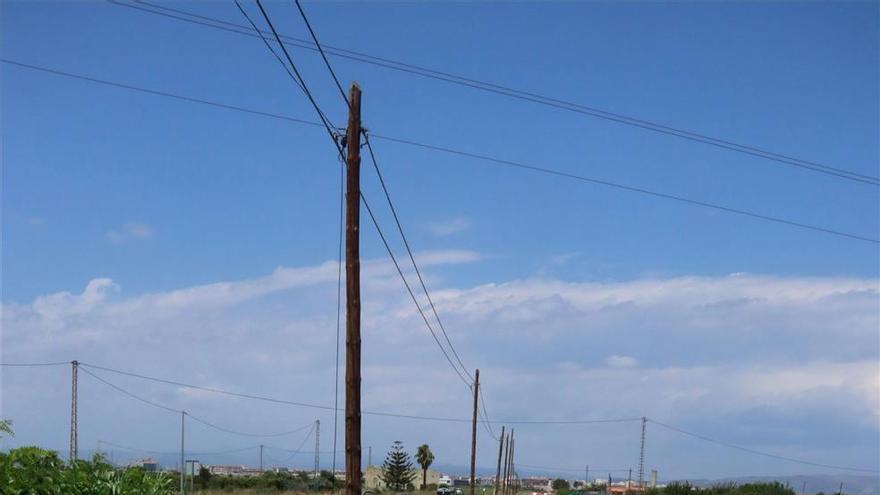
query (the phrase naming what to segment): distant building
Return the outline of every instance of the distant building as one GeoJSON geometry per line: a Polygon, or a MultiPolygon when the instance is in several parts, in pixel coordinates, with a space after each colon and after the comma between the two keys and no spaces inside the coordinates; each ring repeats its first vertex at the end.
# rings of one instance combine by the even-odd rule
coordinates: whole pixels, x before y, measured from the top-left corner
{"type": "Polygon", "coordinates": [[[630,481],[626,481],[622,482],[617,482],[610,485],[607,490],[608,495],[618,495],[637,494],[645,492],[645,488],[639,485],[638,483],[630,481]]]}
{"type": "Polygon", "coordinates": [[[527,477],[520,480],[520,484],[523,488],[535,490],[546,491],[552,491],[552,481],[550,478],[542,477],[527,477]]]}
{"type": "MultiPolygon", "coordinates": [[[[363,480],[364,485],[367,489],[376,490],[383,490],[387,487],[382,479],[382,468],[378,466],[368,466],[364,473],[363,480]]],[[[439,485],[441,477],[439,472],[428,468],[426,475],[426,484],[430,484],[439,485]]],[[[412,484],[416,489],[422,484],[422,470],[419,468],[415,468],[411,471],[414,475],[412,484]]]]}
{"type": "Polygon", "coordinates": [[[264,472],[256,468],[252,468],[241,465],[214,465],[207,468],[211,474],[217,475],[238,476],[259,476],[264,472]]]}
{"type": "Polygon", "coordinates": [[[148,472],[154,472],[158,471],[158,465],[156,460],[151,458],[146,458],[144,459],[138,460],[130,464],[131,467],[139,467],[148,472]]]}

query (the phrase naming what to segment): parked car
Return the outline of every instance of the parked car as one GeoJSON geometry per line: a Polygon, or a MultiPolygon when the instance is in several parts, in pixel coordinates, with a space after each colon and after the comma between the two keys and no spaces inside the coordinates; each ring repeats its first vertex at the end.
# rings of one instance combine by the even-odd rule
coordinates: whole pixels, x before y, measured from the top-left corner
{"type": "Polygon", "coordinates": [[[451,488],[444,486],[442,486],[437,489],[436,494],[437,495],[454,495],[454,490],[451,488]]]}

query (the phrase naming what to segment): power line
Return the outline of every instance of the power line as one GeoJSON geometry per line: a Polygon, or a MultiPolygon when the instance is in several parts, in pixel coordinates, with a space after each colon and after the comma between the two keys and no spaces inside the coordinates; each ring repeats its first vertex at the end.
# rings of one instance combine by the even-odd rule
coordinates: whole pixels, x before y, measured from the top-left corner
{"type": "Polygon", "coordinates": [[[349,108],[351,105],[345,92],[336,74],[328,60],[321,45],[318,40],[316,35],[301,5],[300,0],[294,0],[296,6],[310,34],[314,44],[317,48],[337,87],[343,99],[349,108]]]}
{"type": "MultiPolygon", "coordinates": [[[[305,444],[314,432],[315,428],[315,424],[313,423],[307,434],[302,441],[298,447],[291,455],[284,459],[278,462],[285,463],[293,459],[296,455],[300,454],[305,444]]],[[[278,450],[286,450],[284,449],[275,449],[278,450]]]]}
{"type": "MultiPolygon", "coordinates": [[[[210,387],[202,386],[135,373],[79,361],[80,367],[87,367],[117,374],[165,384],[240,398],[293,406],[313,408],[332,411],[334,407],[309,404],[264,396],[236,392],[210,387]]],[[[509,420],[494,420],[489,422],[495,424],[550,425],[565,425],[615,423],[641,421],[641,418],[606,418],[604,419],[555,419],[509,420]]],[[[472,423],[472,418],[437,417],[373,411],[362,411],[366,415],[427,421],[459,423],[472,423]]]]}
{"type": "Polygon", "coordinates": [[[277,433],[263,434],[250,433],[234,430],[219,426],[183,410],[175,409],[144,398],[110,382],[86,369],[83,369],[83,371],[108,386],[132,398],[149,405],[175,413],[183,413],[188,417],[204,425],[217,430],[223,432],[240,436],[255,437],[276,437],[289,435],[303,430],[311,426],[311,424],[292,430],[277,433]]]}
{"type": "Polygon", "coordinates": [[[304,92],[306,91],[304,87],[291,71],[287,64],[286,64],[272,47],[263,35],[263,31],[259,29],[246,11],[240,3],[239,0],[235,0],[235,4],[241,13],[246,19],[263,42],[266,47],[277,60],[288,74],[300,88],[304,92]]]}
{"type": "MultiPolygon", "coordinates": [[[[127,446],[104,440],[98,439],[98,444],[105,444],[119,449],[142,453],[161,455],[178,455],[179,451],[160,451],[144,449],[127,446]]],[[[186,453],[193,455],[207,456],[214,455],[222,455],[247,451],[256,449],[260,446],[258,445],[252,446],[219,451],[215,451],[195,452],[189,451],[186,453]]]]}
{"type": "Polygon", "coordinates": [[[342,278],[343,252],[345,224],[345,183],[346,169],[343,165],[340,169],[340,184],[339,223],[337,277],[336,304],[335,376],[334,385],[334,417],[332,469],[335,474],[336,468],[336,456],[339,410],[338,406],[339,398],[340,340],[341,324],[342,302],[342,278]]]}
{"type": "Polygon", "coordinates": [[[334,130],[335,128],[323,112],[308,88],[302,76],[293,60],[279,36],[271,20],[263,6],[261,0],[255,0],[263,17],[285,56],[299,83],[300,88],[304,93],[321,119],[324,126],[327,131],[329,136],[335,145],[339,153],[340,159],[344,155],[341,147],[337,141],[337,137],[334,130]]]}
{"type": "Polygon", "coordinates": [[[472,383],[474,379],[462,362],[449,337],[442,322],[419,269],[402,226],[374,153],[369,137],[369,133],[364,132],[365,141],[371,160],[380,182],[383,191],[410,260],[413,266],[418,279],[440,329],[451,351],[455,357],[462,370],[472,383]]]}
{"type": "MultiPolygon", "coordinates": [[[[341,167],[340,198],[340,221],[337,276],[337,306],[334,393],[334,420],[333,443],[333,457],[332,464],[335,472],[338,425],[339,351],[341,320],[341,305],[342,255],[344,215],[344,167],[341,167]]],[[[285,50],[286,55],[294,72],[284,62],[267,41],[262,32],[250,18],[238,0],[235,0],[236,5],[255,31],[263,41],[265,45],[282,66],[288,75],[309,98],[337,148],[340,158],[343,158],[344,152],[338,143],[335,132],[331,130],[332,124],[311,96],[304,81],[292,60],[285,50]]],[[[301,7],[296,3],[316,43],[317,39],[301,7]]],[[[271,26],[271,22],[260,4],[258,3],[266,21],[271,26]]],[[[334,73],[333,77],[345,99],[345,95],[334,73]]],[[[278,40],[279,45],[284,49],[283,44],[278,40]]],[[[272,27],[273,34],[277,35],[272,27]]]]}
{"type": "Polygon", "coordinates": [[[762,456],[801,464],[806,465],[851,471],[874,473],[880,473],[880,470],[860,468],[820,463],[801,459],[764,452],[744,447],[719,440],[695,433],[684,430],[677,427],[654,420],[648,419],[647,421],[672,431],[708,442],[749,453],[762,456]]]}
{"type": "Polygon", "coordinates": [[[254,437],[260,437],[264,438],[269,437],[276,437],[285,436],[302,431],[310,427],[312,423],[306,425],[295,429],[276,433],[263,434],[243,432],[218,426],[207,421],[187,413],[187,416],[196,421],[219,431],[239,436],[254,437]]]}
{"type": "Polygon", "coordinates": [[[489,418],[488,412],[485,405],[485,400],[483,395],[483,391],[484,387],[482,385],[478,390],[480,400],[480,404],[482,409],[481,417],[483,418],[483,424],[490,436],[492,438],[497,441],[499,440],[491,426],[491,422],[489,418]]]}
{"type": "Polygon", "coordinates": [[[69,365],[71,364],[70,360],[65,362],[54,362],[32,363],[0,363],[0,366],[7,367],[48,367],[64,365],[69,365]]]}
{"type": "MultiPolygon", "coordinates": [[[[488,162],[581,181],[661,198],[767,221],[856,240],[878,244],[880,240],[846,232],[793,221],[782,218],[691,199],[684,197],[584,176],[480,154],[384,135],[372,133],[372,137],[410,146],[466,157],[488,162]]],[[[295,123],[322,127],[321,123],[299,119],[279,114],[272,113],[196,98],[119,83],[0,58],[1,62],[29,69],[120,88],[226,109],[283,120],[295,123]]]]}
{"type": "Polygon", "coordinates": [[[782,224],[872,243],[880,243],[880,240],[859,235],[789,220],[772,216],[692,199],[682,196],[660,192],[595,178],[499,158],[409,140],[374,134],[373,136],[377,138],[408,145],[475,159],[488,162],[581,181],[680,202],[749,217],[782,224]]]}
{"type": "MultiPolygon", "coordinates": [[[[569,101],[454,74],[345,49],[324,45],[327,52],[335,56],[393,70],[447,82],[479,90],[627,125],[773,161],[811,171],[871,185],[880,185],[880,177],[873,176],[794,157],[753,146],[746,145],[618,113],[603,110],[569,101]]],[[[136,0],[138,4],[150,6],[149,8],[108,0],[112,4],[123,6],[149,13],[239,34],[254,36],[250,33],[239,31],[245,26],[190,12],[136,0]]],[[[289,45],[320,52],[327,62],[323,51],[307,40],[281,35],[289,45]]]]}
{"type": "Polygon", "coordinates": [[[466,387],[470,389],[472,385],[462,374],[450,357],[448,353],[440,341],[417,299],[398,262],[384,234],[381,229],[375,216],[365,197],[361,193],[361,199],[367,210],[369,216],[378,233],[383,244],[404,284],[406,289],[414,303],[426,326],[447,360],[466,387]]]}
{"type": "MultiPolygon", "coordinates": [[[[425,294],[429,302],[443,334],[452,352],[455,356],[464,373],[472,383],[473,379],[461,361],[450,340],[435,308],[413,255],[381,172],[367,134],[364,133],[366,144],[369,150],[372,162],[379,178],[382,188],[391,210],[399,232],[404,242],[408,254],[425,294]]],[[[299,12],[307,27],[314,43],[321,55],[326,67],[331,75],[346,105],[350,108],[350,103],[332,66],[324,53],[323,49],[301,5],[299,0],[294,0],[299,12]]],[[[361,194],[362,199],[379,234],[402,279],[420,312],[424,316],[419,303],[412,293],[408,283],[368,204],[365,197],[361,194]]],[[[430,332],[448,360],[448,355],[425,317],[425,322],[428,326],[430,332]]],[[[449,362],[455,368],[454,362],[449,362]]],[[[462,375],[456,370],[457,374],[462,375]]]]}
{"type": "Polygon", "coordinates": [[[87,369],[81,368],[83,372],[89,375],[108,386],[129,397],[146,404],[161,409],[174,413],[179,413],[188,414],[184,411],[179,409],[175,409],[144,398],[128,391],[114,384],[95,374],[87,369]]]}
{"type": "MultiPolygon", "coordinates": [[[[561,472],[584,473],[584,468],[574,468],[554,467],[530,465],[517,463],[518,467],[555,472],[561,472]]],[[[591,471],[595,470],[597,473],[602,472],[625,472],[629,471],[629,468],[617,468],[613,469],[601,468],[594,468],[590,467],[591,471]]]]}

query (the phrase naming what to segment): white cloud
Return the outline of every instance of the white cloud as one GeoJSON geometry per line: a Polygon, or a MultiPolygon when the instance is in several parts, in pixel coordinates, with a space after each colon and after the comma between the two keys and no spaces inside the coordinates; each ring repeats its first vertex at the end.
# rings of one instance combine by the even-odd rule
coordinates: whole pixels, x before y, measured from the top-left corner
{"type": "MultiPolygon", "coordinates": [[[[697,429],[711,436],[742,435],[740,442],[777,452],[862,466],[879,455],[866,439],[876,438],[880,416],[880,365],[878,359],[878,282],[874,279],[737,276],[646,279],[613,283],[569,283],[551,279],[510,281],[462,288],[433,286],[432,296],[464,364],[480,368],[490,414],[497,418],[648,416],[677,425],[698,423],[697,429]],[[830,438],[813,438],[828,429],[830,438]]],[[[264,276],[124,297],[110,279],[95,279],[79,294],[60,292],[39,297],[29,304],[3,304],[3,359],[23,361],[81,360],[178,380],[320,404],[333,404],[336,263],[303,267],[280,267],[264,276]]],[[[438,416],[465,416],[466,391],[432,340],[388,261],[367,260],[363,264],[363,315],[364,409],[438,416]]],[[[271,428],[314,418],[315,412],[226,399],[107,374],[105,378],[223,425],[248,430],[242,416],[271,428]]],[[[517,428],[526,453],[564,464],[588,440],[611,464],[630,465],[631,445],[620,440],[633,432],[605,427],[585,430],[517,428]]],[[[62,389],[40,387],[46,376],[4,372],[4,409],[26,433],[39,420],[63,424],[62,389]]],[[[399,436],[409,444],[428,440],[447,459],[459,449],[457,424],[435,426],[427,439],[423,425],[365,416],[365,434],[380,446],[399,436]]],[[[83,396],[101,398],[102,411],[119,409],[121,417],[153,422],[155,413],[84,376],[83,396]]],[[[434,251],[415,254],[429,277],[445,265],[476,262],[481,256],[469,251],[434,251]]],[[[100,425],[149,445],[154,439],[105,418],[100,425]]],[[[677,448],[673,440],[652,439],[652,452],[663,452],[664,441],[677,448]]],[[[672,449],[667,458],[685,458],[692,449],[672,449]]]]}
{"type": "Polygon", "coordinates": [[[632,368],[638,366],[638,360],[629,356],[625,356],[613,355],[606,358],[606,364],[614,368],[632,368]]]}
{"type": "Polygon", "coordinates": [[[427,226],[428,230],[437,236],[443,237],[462,232],[468,229],[472,224],[470,220],[464,217],[456,217],[451,219],[430,223],[427,226]]]}
{"type": "Polygon", "coordinates": [[[120,228],[111,230],[105,233],[105,239],[114,243],[122,243],[131,240],[145,239],[153,237],[155,233],[154,229],[148,225],[140,223],[125,223],[120,228]]]}

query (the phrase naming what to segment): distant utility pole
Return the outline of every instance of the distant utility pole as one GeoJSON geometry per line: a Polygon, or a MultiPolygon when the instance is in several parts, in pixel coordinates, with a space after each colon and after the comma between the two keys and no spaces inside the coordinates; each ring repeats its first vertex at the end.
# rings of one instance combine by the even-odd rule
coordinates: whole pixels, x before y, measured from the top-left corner
{"type": "Polygon", "coordinates": [[[263,458],[264,445],[260,443],[259,448],[260,448],[259,463],[259,469],[262,473],[264,469],[263,458]]]}
{"type": "Polygon", "coordinates": [[[587,464],[585,468],[585,486],[589,484],[589,465],[587,464]]]}
{"type": "Polygon", "coordinates": [[[357,84],[352,84],[350,91],[347,136],[346,207],[346,387],[345,419],[346,429],[345,435],[346,447],[346,495],[361,495],[361,392],[360,279],[359,244],[360,208],[360,149],[361,127],[361,91],[357,84]]]}
{"type": "Polygon", "coordinates": [[[366,465],[371,466],[372,464],[372,446],[368,446],[368,464],[366,465]]]}
{"type": "Polygon", "coordinates": [[[185,445],[184,441],[185,435],[185,411],[181,411],[181,434],[180,467],[180,491],[181,495],[184,495],[186,487],[185,484],[185,445]]]}
{"type": "Polygon", "coordinates": [[[316,479],[320,472],[320,420],[318,419],[315,424],[316,424],[315,447],[315,453],[314,470],[316,479]]]}
{"type": "Polygon", "coordinates": [[[501,483],[501,495],[506,495],[507,489],[508,472],[509,466],[510,444],[510,440],[513,434],[513,428],[507,436],[507,440],[504,446],[504,466],[503,475],[501,483]]]}
{"type": "Polygon", "coordinates": [[[839,486],[839,490],[838,494],[841,495],[843,495],[843,487],[844,485],[842,481],[839,486]]]}
{"type": "Polygon", "coordinates": [[[627,483],[626,484],[625,493],[629,493],[630,491],[632,479],[632,468],[629,468],[628,475],[627,483]]]}
{"type": "Polygon", "coordinates": [[[501,465],[503,453],[505,433],[505,426],[502,426],[501,435],[500,434],[498,457],[496,473],[493,492],[493,495],[498,495],[499,484],[500,480],[501,472],[501,465]]]}
{"type": "Polygon", "coordinates": [[[77,411],[78,408],[77,403],[78,367],[79,363],[75,360],[71,361],[72,367],[72,378],[71,401],[70,433],[69,460],[71,464],[77,459],[78,453],[77,411]]]}
{"type": "Polygon", "coordinates": [[[474,495],[476,482],[475,473],[476,451],[476,439],[477,429],[478,411],[479,389],[479,369],[475,369],[475,379],[473,387],[474,397],[473,407],[472,428],[471,456],[470,471],[470,495],[474,495]]]}
{"type": "Polygon", "coordinates": [[[515,493],[515,487],[513,483],[515,478],[514,471],[515,440],[512,430],[509,439],[509,454],[508,459],[507,482],[506,481],[508,495],[515,493]]]}
{"type": "Polygon", "coordinates": [[[642,416],[641,421],[641,431],[640,454],[639,462],[638,481],[640,489],[644,489],[644,472],[645,450],[646,430],[647,418],[642,416]]]}

